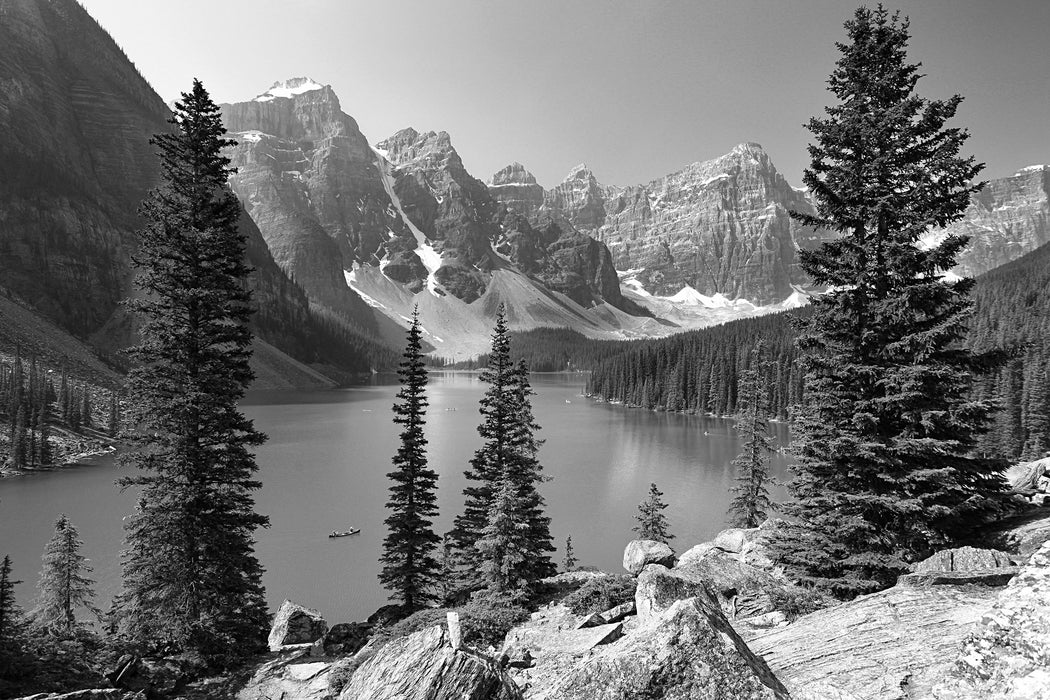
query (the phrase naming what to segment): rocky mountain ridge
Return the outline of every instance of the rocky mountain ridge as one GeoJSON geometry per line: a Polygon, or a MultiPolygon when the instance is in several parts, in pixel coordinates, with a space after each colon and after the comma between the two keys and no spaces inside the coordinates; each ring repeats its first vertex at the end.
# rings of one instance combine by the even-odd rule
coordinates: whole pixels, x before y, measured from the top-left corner
{"type": "Polygon", "coordinates": [[[497,305],[505,304],[512,326],[521,329],[551,324],[575,327],[602,337],[621,337],[653,323],[644,310],[624,299],[610,253],[602,243],[572,228],[549,223],[540,229],[514,213],[467,171],[446,132],[419,132],[408,127],[371,147],[351,117],[343,113],[332,88],[303,77],[279,82],[251,101],[221,105],[223,117],[236,143],[229,155],[238,172],[231,177],[231,185],[258,226],[279,265],[307,290],[314,302],[356,320],[365,317],[357,296],[371,306],[380,331],[392,343],[400,343],[400,331],[413,306],[419,305],[431,342],[446,354],[477,352],[481,350],[497,305]]]}

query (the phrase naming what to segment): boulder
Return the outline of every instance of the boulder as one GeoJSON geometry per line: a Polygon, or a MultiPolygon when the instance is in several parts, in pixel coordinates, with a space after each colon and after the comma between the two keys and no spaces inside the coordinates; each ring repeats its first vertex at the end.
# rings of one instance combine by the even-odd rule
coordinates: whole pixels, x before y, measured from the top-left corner
{"type": "Polygon", "coordinates": [[[805,690],[827,683],[845,694],[839,697],[878,698],[927,698],[934,684],[945,678],[963,641],[995,599],[998,589],[986,586],[948,585],[913,587],[899,586],[800,617],[789,625],[768,630],[750,630],[745,635],[751,650],[764,658],[773,672],[795,695],[806,697],[805,690]]]}
{"type": "Polygon", "coordinates": [[[276,615],[268,639],[268,646],[271,651],[280,651],[283,647],[291,645],[310,644],[323,640],[328,630],[327,622],[318,612],[304,607],[289,600],[284,600],[276,615]]]}
{"type": "Polygon", "coordinates": [[[674,565],[674,552],[667,544],[650,540],[632,540],[625,548],[623,559],[623,565],[626,570],[633,575],[638,575],[646,566],[654,564],[669,567],[674,565]]]}
{"type": "Polygon", "coordinates": [[[714,546],[727,552],[736,553],[742,552],[744,545],[753,540],[758,532],[758,528],[749,529],[743,528],[729,528],[718,533],[711,542],[714,546]]]}
{"type": "Polygon", "coordinates": [[[788,693],[761,658],[752,653],[730,625],[717,605],[702,597],[678,601],[662,613],[653,617],[616,643],[602,647],[571,668],[542,694],[529,696],[546,700],[573,700],[585,698],[608,700],[625,700],[639,698],[661,698],[668,700],[731,698],[735,700],[788,699],[788,693]]]}
{"type": "Polygon", "coordinates": [[[1037,461],[1020,463],[1012,466],[1004,472],[1004,477],[1014,492],[1029,492],[1035,490],[1042,490],[1041,483],[1050,469],[1050,458],[1045,458],[1037,461]]]}
{"type": "Polygon", "coordinates": [[[1010,698],[1017,700],[1045,700],[1050,697],[1050,541],[1032,556],[1022,570],[999,594],[993,606],[981,619],[974,630],[965,640],[950,677],[934,689],[934,697],[946,699],[1010,698]]]}
{"type": "Polygon", "coordinates": [[[695,547],[684,554],[672,571],[687,580],[704,583],[717,597],[730,619],[755,616],[775,610],[774,595],[785,588],[785,583],[767,570],[740,560],[739,556],[727,553],[716,547],[703,548],[695,547]]]}
{"type": "Polygon", "coordinates": [[[638,578],[638,584],[635,595],[635,605],[639,622],[643,624],[665,611],[681,600],[697,597],[702,597],[713,602],[716,601],[707,586],[702,582],[688,579],[673,571],[658,565],[650,565],[644,568],[638,578]]]}
{"type": "Polygon", "coordinates": [[[990,549],[980,549],[967,546],[939,551],[930,557],[913,565],[911,570],[916,572],[923,571],[973,571],[986,570],[1013,566],[1014,562],[1006,552],[990,549]]]}
{"type": "Polygon", "coordinates": [[[488,656],[467,648],[453,649],[445,626],[435,626],[389,642],[358,667],[339,694],[341,700],[521,700],[522,694],[508,674],[496,661],[488,656]]]}
{"type": "Polygon", "coordinates": [[[327,696],[331,663],[325,662],[301,663],[309,655],[304,651],[291,655],[285,655],[258,666],[248,681],[238,691],[235,696],[237,700],[257,700],[261,698],[295,698],[299,700],[320,700],[327,696]]]}

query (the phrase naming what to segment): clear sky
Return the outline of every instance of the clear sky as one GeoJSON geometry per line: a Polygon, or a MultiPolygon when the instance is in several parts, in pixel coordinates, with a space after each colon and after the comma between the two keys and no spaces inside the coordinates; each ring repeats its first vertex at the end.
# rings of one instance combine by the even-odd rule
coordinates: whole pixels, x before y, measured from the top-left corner
{"type": "MultiPolygon", "coordinates": [[[[834,0],[681,0],[677,2],[590,0],[182,0],[80,0],[118,42],[166,101],[187,89],[196,75],[219,102],[248,100],[282,78],[304,75],[333,86],[343,106],[373,144],[403,127],[449,132],[469,171],[483,180],[511,161],[523,162],[546,188],[555,185],[577,163],[586,162],[604,184],[643,183],[697,161],[716,157],[743,141],[761,142],[787,180],[800,185],[808,133],[801,124],[829,103],[824,83],[837,56],[834,46],[857,3],[834,0]]],[[[970,150],[988,166],[984,177],[1001,177],[1029,164],[1050,162],[1050,0],[899,0],[886,6],[901,9],[912,19],[912,57],[925,63],[919,92],[933,99],[959,93],[966,97],[955,123],[971,130],[970,150]]]]}

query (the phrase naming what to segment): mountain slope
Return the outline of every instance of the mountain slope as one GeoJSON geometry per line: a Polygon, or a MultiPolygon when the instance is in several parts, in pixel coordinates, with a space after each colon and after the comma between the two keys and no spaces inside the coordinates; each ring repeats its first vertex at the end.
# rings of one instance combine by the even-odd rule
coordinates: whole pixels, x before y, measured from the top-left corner
{"type": "MultiPolygon", "coordinates": [[[[133,339],[134,326],[117,304],[132,292],[130,258],[135,246],[135,230],[143,225],[136,212],[145,193],[158,182],[158,161],[148,140],[152,134],[169,130],[167,108],[105,31],[73,0],[5,0],[0,7],[0,142],[0,284],[21,299],[31,300],[33,311],[110,354],[133,339]]],[[[326,321],[310,310],[308,298],[274,263],[266,243],[250,219],[242,217],[242,229],[248,238],[248,261],[255,269],[251,281],[260,311],[254,322],[261,335],[282,351],[299,352],[300,360],[318,361],[318,347],[304,346],[303,337],[327,338],[328,347],[319,349],[328,358],[344,357],[347,369],[368,370],[368,362],[361,351],[368,342],[327,332],[326,321]]]]}

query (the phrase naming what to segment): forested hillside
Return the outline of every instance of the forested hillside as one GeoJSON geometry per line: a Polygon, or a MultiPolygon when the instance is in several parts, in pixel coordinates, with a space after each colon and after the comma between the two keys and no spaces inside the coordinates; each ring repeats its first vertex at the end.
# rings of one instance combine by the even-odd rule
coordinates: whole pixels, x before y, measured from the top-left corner
{"type": "MultiPolygon", "coordinates": [[[[795,368],[794,320],[807,317],[809,310],[799,310],[732,323],[657,340],[629,343],[623,351],[601,359],[593,365],[588,392],[608,400],[652,409],[733,414],[737,409],[737,376],[747,368],[749,353],[756,343],[763,342],[772,361],[764,379],[774,414],[784,419],[805,388],[802,378],[795,368]]],[[[996,399],[1002,405],[992,430],[981,439],[982,450],[1014,458],[1041,456],[1050,445],[1050,428],[1046,368],[1050,353],[1046,340],[1050,325],[1050,248],[1044,246],[1018,260],[978,277],[974,290],[975,311],[965,343],[978,352],[1000,349],[1008,354],[1004,365],[977,379],[978,397],[996,399]]]]}

